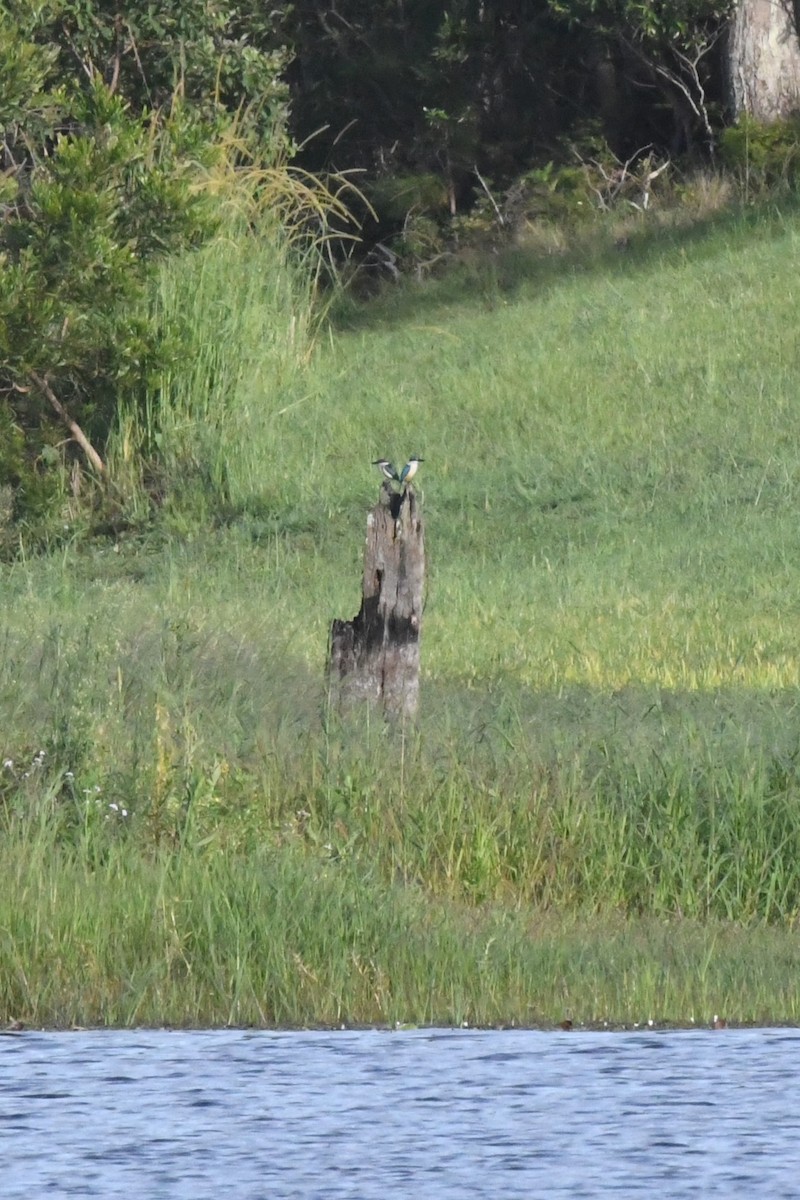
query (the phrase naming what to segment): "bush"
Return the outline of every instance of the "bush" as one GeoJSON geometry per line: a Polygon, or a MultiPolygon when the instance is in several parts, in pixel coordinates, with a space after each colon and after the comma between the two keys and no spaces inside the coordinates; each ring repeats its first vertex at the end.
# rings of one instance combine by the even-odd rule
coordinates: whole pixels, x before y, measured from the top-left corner
{"type": "MultiPolygon", "coordinates": [[[[105,476],[105,445],[121,400],[143,400],[148,382],[170,356],[149,305],[149,283],[159,259],[203,245],[224,219],[223,206],[207,183],[216,166],[252,138],[263,137],[263,111],[249,123],[226,113],[214,92],[219,82],[209,68],[205,81],[192,79],[193,103],[173,97],[160,108],[144,107],[122,75],[103,81],[102,56],[114,42],[113,20],[100,10],[82,25],[73,46],[84,67],[63,69],[61,42],[70,40],[70,5],[29,11],[23,5],[0,13],[0,126],[4,139],[5,172],[0,178],[0,401],[4,448],[0,458],[0,487],[12,489],[13,516],[37,521],[53,499],[64,494],[66,479],[88,465],[98,477],[105,476]],[[231,150],[230,128],[236,127],[236,149],[231,150]]],[[[161,76],[183,41],[165,36],[159,47],[161,76]]],[[[139,92],[154,94],[142,80],[139,63],[139,92]]],[[[271,65],[275,76],[283,62],[276,58],[271,65]]]]}
{"type": "Polygon", "coordinates": [[[800,115],[763,124],[747,116],[743,116],[736,125],[723,131],[720,143],[720,153],[725,166],[743,176],[748,186],[762,188],[796,184],[800,167],[800,115]]]}

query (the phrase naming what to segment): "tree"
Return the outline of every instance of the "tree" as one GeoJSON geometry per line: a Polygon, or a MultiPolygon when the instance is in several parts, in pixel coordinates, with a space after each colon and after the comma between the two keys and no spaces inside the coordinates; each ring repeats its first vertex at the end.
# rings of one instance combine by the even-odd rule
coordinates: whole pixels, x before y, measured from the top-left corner
{"type": "Polygon", "coordinates": [[[567,47],[563,23],[552,15],[546,0],[498,0],[490,5],[477,0],[349,0],[322,5],[316,0],[297,0],[284,14],[280,35],[295,52],[287,74],[292,95],[292,127],[301,142],[309,138],[304,156],[311,164],[363,169],[372,176],[437,171],[461,204],[475,183],[474,166],[494,179],[507,180],[542,153],[575,117],[581,70],[567,47]]]}
{"type": "Polygon", "coordinates": [[[782,3],[775,0],[738,0],[731,21],[728,43],[727,66],[729,100],[733,115],[737,118],[744,115],[766,123],[800,112],[800,44],[797,25],[797,9],[786,0],[782,3]]]}
{"type": "Polygon", "coordinates": [[[733,0],[549,0],[550,6],[575,32],[580,28],[595,39],[600,105],[602,111],[604,91],[619,94],[624,90],[632,101],[627,107],[633,115],[633,129],[617,129],[617,137],[665,144],[672,153],[713,153],[721,98],[717,52],[733,0]]]}

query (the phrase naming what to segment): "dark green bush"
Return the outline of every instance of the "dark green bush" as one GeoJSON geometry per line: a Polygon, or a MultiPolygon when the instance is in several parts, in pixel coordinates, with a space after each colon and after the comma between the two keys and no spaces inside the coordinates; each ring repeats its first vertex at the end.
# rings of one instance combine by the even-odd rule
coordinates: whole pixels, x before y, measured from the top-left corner
{"type": "MultiPolygon", "coordinates": [[[[68,472],[75,495],[81,488],[73,473],[88,466],[102,477],[105,444],[121,402],[143,397],[147,381],[175,349],[164,344],[148,301],[148,286],[158,259],[201,245],[223,221],[222,203],[207,184],[219,164],[251,149],[261,135],[265,112],[274,110],[284,92],[278,81],[281,56],[256,56],[247,46],[222,38],[229,9],[165,5],[158,39],[136,38],[153,18],[149,11],[128,12],[123,52],[117,18],[93,2],[29,8],[23,4],[6,6],[0,14],[0,129],[4,144],[3,172],[0,176],[0,415],[0,487],[11,490],[11,517],[35,523],[63,492],[68,472]],[[234,85],[237,71],[263,90],[265,102],[250,122],[225,111],[223,90],[234,85]],[[190,78],[179,82],[187,37],[198,44],[190,78]]],[[[249,94],[243,81],[234,106],[249,94]]]]}
{"type": "Polygon", "coordinates": [[[744,115],[735,125],[723,131],[720,141],[720,152],[724,166],[741,174],[749,184],[758,187],[774,187],[778,185],[796,183],[800,169],[800,115],[764,124],[744,115]]]}

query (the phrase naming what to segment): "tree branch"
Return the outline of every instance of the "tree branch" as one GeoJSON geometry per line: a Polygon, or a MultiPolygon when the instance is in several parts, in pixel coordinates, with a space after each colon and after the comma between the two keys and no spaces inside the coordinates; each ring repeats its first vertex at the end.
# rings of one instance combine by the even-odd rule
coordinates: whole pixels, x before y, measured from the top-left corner
{"type": "Polygon", "coordinates": [[[51,388],[47,379],[40,376],[34,371],[29,371],[30,377],[37,386],[43,393],[82,449],[88,460],[95,469],[101,475],[105,473],[105,466],[99,455],[78,424],[70,416],[51,388]]]}
{"type": "Polygon", "coordinates": [[[477,165],[474,164],[473,169],[474,173],[487,196],[493,207],[499,224],[502,228],[505,224],[502,213],[489,188],[478,170],[477,165]]]}

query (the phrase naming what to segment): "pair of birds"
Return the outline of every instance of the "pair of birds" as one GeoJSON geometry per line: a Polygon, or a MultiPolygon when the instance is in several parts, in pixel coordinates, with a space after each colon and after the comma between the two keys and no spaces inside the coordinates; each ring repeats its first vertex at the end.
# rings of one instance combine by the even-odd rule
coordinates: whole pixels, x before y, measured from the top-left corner
{"type": "Polygon", "coordinates": [[[390,460],[383,458],[374,461],[372,465],[377,466],[386,479],[396,482],[402,485],[407,484],[413,478],[417,471],[418,467],[424,460],[416,456],[412,456],[404,466],[399,474],[390,460]]]}

